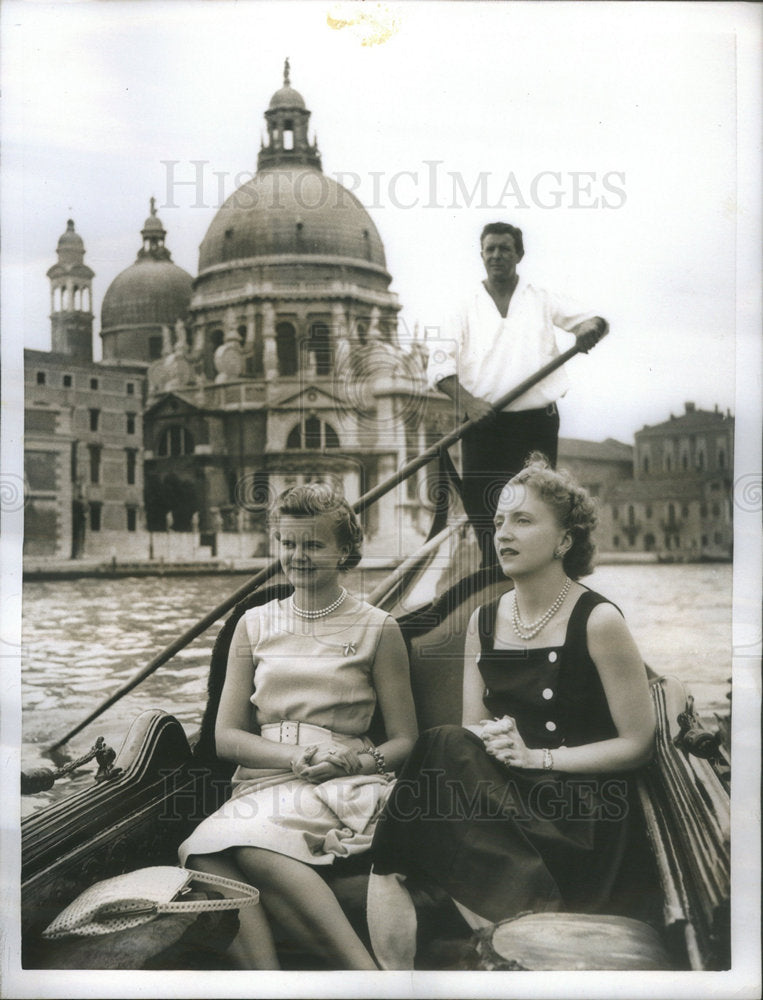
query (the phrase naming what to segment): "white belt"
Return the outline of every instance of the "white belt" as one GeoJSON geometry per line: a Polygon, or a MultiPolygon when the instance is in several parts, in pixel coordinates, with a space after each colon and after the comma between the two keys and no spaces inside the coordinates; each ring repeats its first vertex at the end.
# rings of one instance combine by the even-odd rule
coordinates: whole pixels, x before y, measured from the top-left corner
{"type": "Polygon", "coordinates": [[[306,723],[285,720],[278,723],[262,724],[260,732],[262,737],[270,741],[294,745],[321,744],[347,740],[346,736],[336,735],[326,728],[306,723]]]}

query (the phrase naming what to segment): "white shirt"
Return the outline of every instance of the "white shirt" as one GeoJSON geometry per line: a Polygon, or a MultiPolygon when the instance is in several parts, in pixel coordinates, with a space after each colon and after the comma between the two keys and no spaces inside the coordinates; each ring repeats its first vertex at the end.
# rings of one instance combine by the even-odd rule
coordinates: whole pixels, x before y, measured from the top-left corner
{"type": "MultiPolygon", "coordinates": [[[[428,378],[432,388],[448,376],[455,375],[462,386],[474,395],[494,403],[518,384],[560,354],[554,327],[569,331],[579,323],[595,316],[594,312],[581,310],[580,306],[524,281],[520,277],[510,301],[506,318],[501,316],[494,301],[482,283],[443,326],[440,340],[429,340],[428,378]]],[[[570,386],[564,369],[559,368],[507,407],[507,412],[544,407],[564,394],[570,386]]]]}

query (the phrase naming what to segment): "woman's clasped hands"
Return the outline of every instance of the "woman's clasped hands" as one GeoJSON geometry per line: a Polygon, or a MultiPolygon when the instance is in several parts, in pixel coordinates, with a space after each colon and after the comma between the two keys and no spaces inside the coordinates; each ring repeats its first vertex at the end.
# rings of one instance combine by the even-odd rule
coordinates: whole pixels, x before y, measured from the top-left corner
{"type": "Polygon", "coordinates": [[[324,744],[322,745],[311,745],[300,748],[301,752],[291,761],[291,769],[296,776],[311,783],[317,784],[344,775],[351,775],[359,773],[362,768],[362,764],[357,753],[353,749],[339,745],[324,744]]]}
{"type": "Polygon", "coordinates": [[[514,720],[508,716],[488,720],[481,720],[481,726],[480,737],[484,744],[486,752],[504,765],[525,768],[531,768],[530,753],[516,727],[514,720]]]}

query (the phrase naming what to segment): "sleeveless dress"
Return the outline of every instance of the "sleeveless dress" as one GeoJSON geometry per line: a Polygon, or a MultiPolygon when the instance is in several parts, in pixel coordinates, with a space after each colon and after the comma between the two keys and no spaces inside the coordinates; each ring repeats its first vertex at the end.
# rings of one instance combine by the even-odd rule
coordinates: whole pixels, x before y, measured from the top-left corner
{"type": "MultiPolygon", "coordinates": [[[[628,781],[622,774],[576,774],[506,767],[487,754],[480,738],[460,726],[440,726],[422,734],[400,774],[376,830],[373,846],[374,870],[379,875],[395,873],[440,886],[456,901],[494,923],[524,912],[567,909],[578,911],[595,910],[605,901],[622,857],[628,809],[628,781]]],[[[511,715],[528,748],[576,746],[617,736],[598,672],[587,650],[586,627],[592,609],[607,599],[587,589],[579,598],[569,618],[564,646],[516,650],[492,649],[497,602],[481,607],[478,618],[481,648],[478,664],[485,685],[484,704],[490,716],[511,715]]]]}
{"type": "MultiPolygon", "coordinates": [[[[291,734],[285,741],[302,745],[331,742],[359,749],[370,742],[365,738],[377,701],[371,673],[383,626],[390,616],[363,601],[326,619],[306,620],[296,617],[289,601],[274,601],[246,612],[244,618],[255,664],[253,701],[255,732],[278,742],[285,731],[291,734]],[[281,722],[301,723],[302,731],[296,725],[282,726],[281,722]]],[[[313,865],[329,865],[336,859],[369,849],[375,824],[392,784],[392,775],[342,776],[316,785],[294,776],[290,769],[237,767],[232,779],[233,791],[230,799],[197,827],[179,849],[181,865],[193,854],[215,853],[234,846],[262,847],[313,865]]]]}

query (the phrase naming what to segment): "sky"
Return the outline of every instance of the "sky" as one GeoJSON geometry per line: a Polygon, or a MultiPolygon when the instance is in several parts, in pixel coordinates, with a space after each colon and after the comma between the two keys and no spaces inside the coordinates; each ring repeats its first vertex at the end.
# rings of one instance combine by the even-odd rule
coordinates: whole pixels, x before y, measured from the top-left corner
{"type": "Polygon", "coordinates": [[[134,261],[149,200],[154,195],[175,263],[196,275],[198,247],[221,202],[254,171],[269,96],[281,85],[283,58],[290,57],[292,83],[305,97],[322,154],[324,172],[351,188],[367,207],[384,241],[393,290],[401,297],[401,336],[435,332],[449,309],[483,276],[477,238],[484,223],[502,218],[522,227],[526,239],[522,276],[571,295],[609,319],[612,333],[593,353],[570,362],[571,388],[561,408],[563,436],[631,441],[635,430],[682,412],[686,401],[737,412],[737,354],[754,328],[758,276],[740,277],[740,254],[749,253],[757,205],[740,200],[740,174],[753,166],[743,155],[756,145],[744,66],[756,43],[760,17],[745,4],[495,3],[268,3],[195,0],[43,3],[6,0],[3,6],[3,332],[5,365],[20,366],[20,346],[50,349],[49,284],[46,274],[69,216],[86,243],[86,261],[94,271],[95,332],[100,330],[100,304],[111,280],[134,261]]]}

